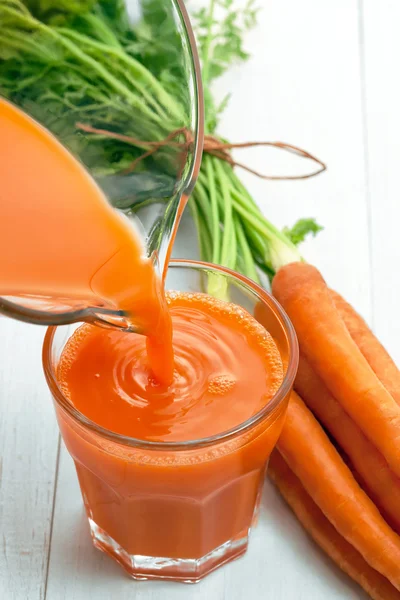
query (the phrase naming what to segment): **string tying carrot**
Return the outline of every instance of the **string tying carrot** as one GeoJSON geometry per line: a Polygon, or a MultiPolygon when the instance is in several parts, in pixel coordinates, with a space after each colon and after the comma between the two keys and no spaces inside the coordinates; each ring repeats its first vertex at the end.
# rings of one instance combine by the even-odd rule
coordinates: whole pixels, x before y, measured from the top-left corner
{"type": "MultiPolygon", "coordinates": [[[[326,170],[326,164],[308,152],[294,145],[282,142],[257,141],[253,142],[231,143],[224,141],[213,135],[205,135],[203,151],[224,161],[233,167],[238,167],[260,178],[268,180],[295,180],[311,178],[326,170]],[[261,146],[266,147],[274,147],[291,153],[302,158],[310,160],[318,164],[319,168],[307,174],[301,175],[279,176],[263,174],[233,159],[229,150],[261,146]]],[[[193,135],[184,127],[175,130],[163,139],[156,141],[144,141],[134,137],[121,134],[105,129],[96,128],[84,123],[76,123],[76,128],[90,134],[99,135],[120,141],[141,148],[147,148],[140,156],[133,160],[129,166],[124,172],[132,172],[141,161],[153,155],[160,149],[164,147],[175,148],[181,150],[189,150],[193,144],[193,135]],[[178,138],[184,136],[184,141],[174,141],[178,138]]]]}

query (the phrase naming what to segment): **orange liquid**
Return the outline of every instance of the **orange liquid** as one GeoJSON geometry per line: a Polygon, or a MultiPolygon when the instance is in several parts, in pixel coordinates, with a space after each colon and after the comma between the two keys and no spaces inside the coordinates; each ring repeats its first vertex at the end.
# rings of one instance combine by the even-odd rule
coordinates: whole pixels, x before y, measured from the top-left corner
{"type": "Polygon", "coordinates": [[[87,325],[79,328],[69,341],[60,361],[58,376],[63,391],[77,409],[96,423],[114,432],[139,439],[158,441],[184,441],[200,439],[224,432],[245,421],[266,405],[278,389],[282,381],[282,361],[276,344],[264,328],[241,308],[215,299],[203,294],[172,293],[167,296],[173,327],[173,343],[175,362],[174,378],[170,386],[161,385],[153,378],[148,362],[144,337],[115,330],[105,330],[87,325]]]}
{"type": "Polygon", "coordinates": [[[74,308],[100,306],[126,311],[135,326],[151,334],[148,343],[152,370],[160,381],[168,383],[172,377],[173,361],[171,341],[172,332],[161,284],[150,260],[144,257],[144,249],[132,226],[110,206],[99,188],[85,170],[53,136],[22,112],[0,98],[0,296],[50,298],[54,306],[66,304],[74,308]]]}
{"type": "MultiPolygon", "coordinates": [[[[228,430],[245,421],[266,406],[283,381],[283,368],[279,350],[271,336],[243,309],[202,294],[169,293],[167,299],[172,317],[175,366],[173,383],[167,388],[154,383],[149,370],[143,338],[134,334],[104,330],[86,325],[77,330],[66,345],[59,363],[57,372],[60,388],[76,408],[99,425],[118,433],[144,440],[176,442],[208,437],[228,430]]],[[[199,558],[228,541],[241,539],[247,535],[265,473],[266,461],[280,433],[285,405],[281,405],[278,410],[251,431],[208,448],[176,452],[142,450],[114,444],[93,433],[84,432],[62,413],[58,416],[64,439],[74,459],[89,516],[96,525],[130,555],[188,558],[199,558]]],[[[106,546],[107,552],[114,553],[113,549],[106,546]]]]}

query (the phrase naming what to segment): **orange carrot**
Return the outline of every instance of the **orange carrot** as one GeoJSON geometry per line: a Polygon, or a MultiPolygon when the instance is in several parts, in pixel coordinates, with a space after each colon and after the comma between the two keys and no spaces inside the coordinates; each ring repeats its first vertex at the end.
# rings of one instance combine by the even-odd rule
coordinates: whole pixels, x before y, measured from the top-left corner
{"type": "Polygon", "coordinates": [[[378,378],[400,406],[400,371],[386,350],[379,341],[359,314],[337,293],[331,290],[330,292],[337,309],[347,328],[350,334],[378,378]]]}
{"type": "Polygon", "coordinates": [[[360,477],[370,496],[377,505],[384,513],[388,522],[400,533],[400,480],[390,469],[382,454],[377,450],[329,391],[305,358],[301,354],[295,385],[296,390],[308,407],[333,437],[349,458],[352,466],[360,477]]]}
{"type": "Polygon", "coordinates": [[[318,270],[313,266],[303,263],[292,263],[281,268],[273,280],[273,293],[285,308],[295,327],[299,340],[300,348],[314,369],[346,411],[383,455],[396,474],[400,477],[400,408],[386,389],[382,385],[351,337],[333,302],[326,284],[318,270]]]}
{"type": "Polygon", "coordinates": [[[400,594],[385,577],[369,566],[360,553],[339,534],[305,490],[300,481],[292,471],[279,453],[275,449],[271,456],[268,470],[270,477],[307,532],[332,560],[367,592],[373,600],[400,600],[400,594]]]}
{"type": "Polygon", "coordinates": [[[291,469],[297,476],[309,494],[338,532],[352,545],[357,549],[369,565],[391,581],[396,588],[400,590],[400,539],[387,524],[374,504],[360,487],[319,424],[297,394],[293,391],[289,404],[285,424],[278,445],[278,449],[291,469]]]}

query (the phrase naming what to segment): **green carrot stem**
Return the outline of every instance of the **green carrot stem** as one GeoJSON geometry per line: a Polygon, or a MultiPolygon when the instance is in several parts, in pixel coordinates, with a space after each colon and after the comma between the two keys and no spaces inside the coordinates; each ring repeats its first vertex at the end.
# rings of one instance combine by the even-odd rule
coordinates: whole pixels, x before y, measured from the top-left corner
{"type": "Polygon", "coordinates": [[[231,177],[230,176],[232,186],[243,196],[248,200],[249,204],[256,208],[259,212],[259,208],[253,197],[250,194],[240,179],[237,175],[234,169],[227,164],[227,168],[230,169],[231,177]]]}
{"type": "Polygon", "coordinates": [[[87,13],[80,16],[80,18],[87,23],[96,34],[99,39],[109,47],[112,47],[121,50],[121,45],[118,40],[116,36],[109,26],[105,23],[103,19],[95,14],[91,13],[87,13]]]}
{"type": "Polygon", "coordinates": [[[219,159],[213,157],[213,162],[216,175],[217,175],[221,194],[221,200],[222,204],[221,208],[221,212],[224,216],[223,221],[223,228],[222,243],[220,261],[222,265],[234,269],[236,264],[237,256],[237,246],[236,233],[234,225],[232,199],[229,187],[229,180],[227,177],[219,159]]]}
{"type": "Polygon", "coordinates": [[[289,241],[287,237],[266,219],[260,212],[256,215],[254,211],[248,212],[248,205],[241,200],[234,198],[233,203],[236,211],[261,235],[266,237],[270,241],[274,241],[279,240],[290,248],[296,256],[300,256],[296,246],[289,241]]]}
{"type": "Polygon", "coordinates": [[[210,200],[206,190],[200,180],[197,180],[195,188],[194,195],[198,204],[198,208],[202,215],[204,225],[208,232],[211,238],[213,230],[212,218],[210,219],[211,212],[210,205],[210,200]]]}
{"type": "Polygon", "coordinates": [[[267,275],[270,281],[271,281],[275,274],[275,270],[265,262],[257,259],[256,258],[255,263],[260,270],[267,275]]]}
{"type": "Polygon", "coordinates": [[[249,201],[243,193],[243,192],[232,186],[230,188],[232,196],[236,202],[246,209],[249,213],[254,215],[258,219],[261,215],[260,209],[254,204],[249,201]]]}
{"type": "Polygon", "coordinates": [[[82,63],[86,67],[91,69],[113,89],[122,96],[134,107],[140,109],[141,112],[152,120],[158,122],[162,125],[163,123],[162,119],[156,115],[125,85],[108,71],[104,66],[81,50],[75,43],[63,35],[58,31],[45,25],[39,21],[12,8],[1,7],[1,10],[23,24],[36,30],[41,31],[61,44],[71,55],[82,63]]]}
{"type": "MultiPolygon", "coordinates": [[[[160,117],[164,119],[168,118],[160,103],[156,102],[155,98],[159,98],[168,109],[173,116],[178,120],[178,124],[182,122],[183,116],[177,105],[169,94],[165,90],[151,73],[139,62],[119,48],[110,46],[78,32],[65,28],[56,28],[62,35],[83,45],[90,49],[96,50],[106,55],[112,56],[121,61],[131,71],[124,70],[120,66],[113,64],[112,67],[129,79],[129,83],[135,87],[151,105],[155,106],[160,117]],[[151,92],[147,91],[146,87],[140,83],[141,79],[147,84],[151,92]],[[135,75],[135,77],[130,76],[130,71],[135,75]]],[[[172,130],[174,125],[170,125],[172,130]]]]}
{"type": "Polygon", "coordinates": [[[241,222],[237,217],[234,219],[235,223],[236,233],[238,245],[238,253],[242,258],[242,265],[243,263],[242,273],[257,283],[259,283],[259,279],[252,254],[241,222]]]}
{"type": "Polygon", "coordinates": [[[206,155],[203,160],[204,161],[208,182],[210,202],[212,225],[213,251],[212,256],[212,261],[215,265],[220,263],[220,246],[221,234],[219,220],[218,198],[217,195],[216,183],[214,169],[212,157],[206,155]]]}

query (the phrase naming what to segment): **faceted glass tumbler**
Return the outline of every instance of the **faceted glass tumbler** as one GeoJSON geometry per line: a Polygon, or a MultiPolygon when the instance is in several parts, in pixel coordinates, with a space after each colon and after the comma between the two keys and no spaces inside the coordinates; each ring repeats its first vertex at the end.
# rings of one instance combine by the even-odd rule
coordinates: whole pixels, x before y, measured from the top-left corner
{"type": "Polygon", "coordinates": [[[298,362],[298,347],[293,327],[278,303],[264,290],[244,277],[225,269],[193,261],[175,261],[170,265],[166,285],[167,289],[190,292],[223,291],[226,297],[252,314],[268,329],[279,347],[285,367],[284,380],[276,395],[255,415],[231,429],[209,438],[184,442],[151,442],[126,437],[100,427],[76,410],[60,388],[56,376],[57,365],[62,351],[74,328],[69,326],[48,329],[44,344],[43,357],[46,378],[53,395],[57,417],[63,439],[74,461],[89,522],[94,545],[116,559],[135,580],[151,578],[195,582],[219,566],[244,553],[247,547],[251,528],[257,513],[269,456],[280,434],[298,362]]]}

